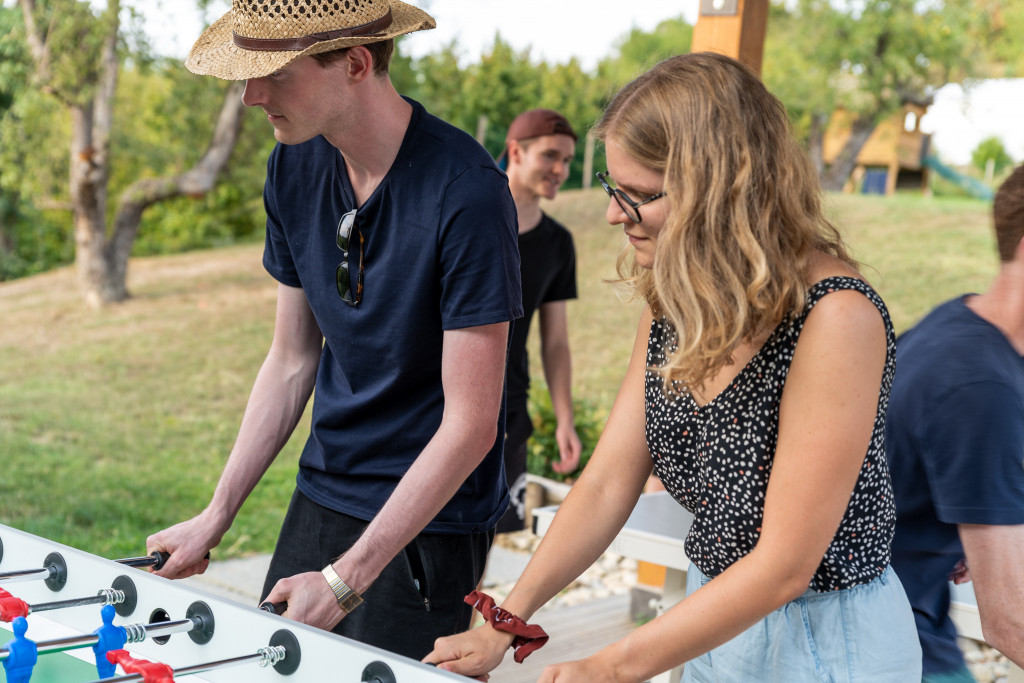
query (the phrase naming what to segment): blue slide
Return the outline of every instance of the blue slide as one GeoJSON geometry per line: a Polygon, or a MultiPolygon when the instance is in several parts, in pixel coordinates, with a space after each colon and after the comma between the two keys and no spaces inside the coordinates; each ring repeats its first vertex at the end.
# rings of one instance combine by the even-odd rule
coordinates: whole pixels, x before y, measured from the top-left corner
{"type": "Polygon", "coordinates": [[[922,159],[922,163],[967,192],[973,197],[989,201],[994,198],[994,191],[989,187],[977,179],[967,176],[942,163],[938,158],[932,155],[927,155],[922,159]]]}

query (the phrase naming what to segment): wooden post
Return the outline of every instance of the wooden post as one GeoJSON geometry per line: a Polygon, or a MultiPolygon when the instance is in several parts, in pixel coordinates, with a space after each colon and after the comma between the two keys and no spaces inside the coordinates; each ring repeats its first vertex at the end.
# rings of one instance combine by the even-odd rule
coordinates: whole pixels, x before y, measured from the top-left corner
{"type": "Polygon", "coordinates": [[[694,29],[691,52],[710,51],[732,57],[745,64],[760,76],[768,11],[768,0],[700,0],[700,13],[694,29]]]}
{"type": "Polygon", "coordinates": [[[476,130],[476,139],[479,144],[484,146],[489,122],[487,115],[479,115],[476,130]]]}
{"type": "Polygon", "coordinates": [[[595,148],[595,138],[592,133],[588,131],[585,141],[584,155],[582,173],[582,190],[590,189],[594,175],[593,163],[595,148]]]}

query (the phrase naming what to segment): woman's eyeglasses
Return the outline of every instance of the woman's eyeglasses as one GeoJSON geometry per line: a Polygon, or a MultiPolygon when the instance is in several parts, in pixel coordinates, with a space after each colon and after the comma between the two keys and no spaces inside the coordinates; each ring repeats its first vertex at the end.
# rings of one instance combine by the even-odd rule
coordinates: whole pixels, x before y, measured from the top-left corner
{"type": "Polygon", "coordinates": [[[364,240],[361,232],[357,231],[359,235],[359,255],[357,279],[355,293],[353,297],[349,269],[349,257],[350,237],[356,221],[356,209],[344,213],[340,220],[337,231],[337,246],[342,252],[342,260],[336,271],[336,281],[338,294],[344,302],[355,307],[360,303],[363,290],[363,250],[364,240]]]}
{"type": "Polygon", "coordinates": [[[639,210],[639,207],[654,201],[665,196],[665,191],[645,198],[640,201],[635,201],[620,189],[612,187],[607,180],[609,174],[607,172],[598,172],[596,175],[602,187],[609,196],[615,199],[618,205],[631,221],[637,224],[641,224],[642,220],[639,210]]]}

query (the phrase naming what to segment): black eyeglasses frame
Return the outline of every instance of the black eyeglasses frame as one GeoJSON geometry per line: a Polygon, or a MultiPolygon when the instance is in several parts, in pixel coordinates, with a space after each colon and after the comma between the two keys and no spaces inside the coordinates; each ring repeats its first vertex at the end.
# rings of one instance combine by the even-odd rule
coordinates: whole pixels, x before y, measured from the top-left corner
{"type": "Polygon", "coordinates": [[[608,171],[595,173],[601,185],[601,186],[610,197],[614,198],[621,209],[628,216],[632,222],[638,224],[642,223],[642,218],[639,211],[639,207],[666,196],[666,192],[663,191],[654,195],[649,196],[639,201],[635,201],[620,189],[614,188],[608,183],[606,179],[609,175],[608,171]]]}

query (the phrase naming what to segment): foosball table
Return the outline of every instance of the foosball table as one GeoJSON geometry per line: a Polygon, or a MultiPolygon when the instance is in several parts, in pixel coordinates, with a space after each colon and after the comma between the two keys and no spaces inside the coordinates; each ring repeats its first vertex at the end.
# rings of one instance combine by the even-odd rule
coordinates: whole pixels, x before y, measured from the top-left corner
{"type": "Polygon", "coordinates": [[[331,682],[403,683],[466,680],[422,663],[251,607],[149,573],[144,567],[160,565],[161,556],[107,560],[0,524],[0,681],[11,683],[119,683],[123,682],[252,683],[331,682]]]}

